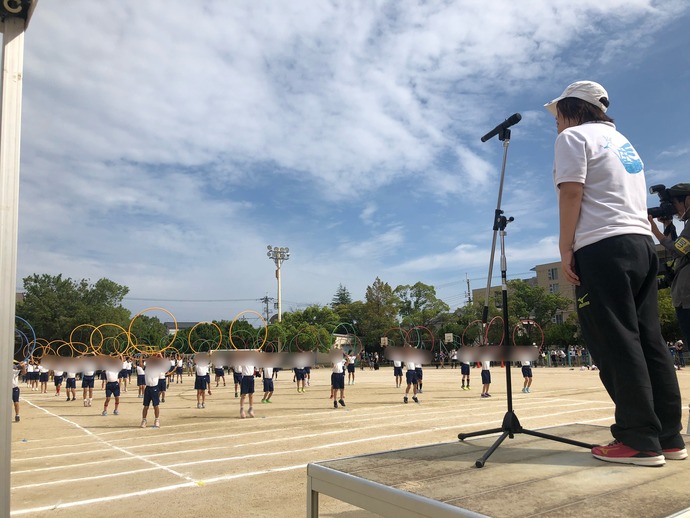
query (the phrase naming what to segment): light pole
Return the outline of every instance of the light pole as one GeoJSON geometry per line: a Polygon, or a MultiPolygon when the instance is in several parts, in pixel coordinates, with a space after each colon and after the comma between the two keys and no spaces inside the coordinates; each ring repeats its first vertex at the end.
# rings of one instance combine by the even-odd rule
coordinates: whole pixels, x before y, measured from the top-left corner
{"type": "Polygon", "coordinates": [[[288,260],[290,255],[288,247],[273,247],[269,244],[266,249],[268,249],[267,256],[274,260],[276,267],[277,289],[278,311],[278,322],[282,322],[282,306],[281,283],[281,278],[280,271],[282,262],[288,260]]]}

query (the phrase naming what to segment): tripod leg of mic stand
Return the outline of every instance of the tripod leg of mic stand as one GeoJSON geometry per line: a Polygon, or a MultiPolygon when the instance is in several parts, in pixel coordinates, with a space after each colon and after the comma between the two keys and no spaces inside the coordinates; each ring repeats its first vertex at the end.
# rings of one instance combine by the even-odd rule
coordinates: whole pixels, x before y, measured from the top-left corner
{"type": "Polygon", "coordinates": [[[510,435],[510,431],[504,431],[503,433],[494,443],[484,454],[483,456],[478,459],[475,463],[475,467],[481,468],[485,465],[486,461],[505,439],[510,435]]]}
{"type": "Polygon", "coordinates": [[[473,432],[467,433],[462,433],[458,434],[458,439],[463,441],[467,438],[479,436],[492,434],[502,432],[504,431],[504,428],[495,428],[491,429],[473,432]]]}
{"type": "Polygon", "coordinates": [[[590,444],[570,439],[560,437],[535,431],[524,429],[520,431],[525,434],[537,437],[551,440],[567,444],[578,446],[589,449],[590,449],[598,445],[590,444]]]}

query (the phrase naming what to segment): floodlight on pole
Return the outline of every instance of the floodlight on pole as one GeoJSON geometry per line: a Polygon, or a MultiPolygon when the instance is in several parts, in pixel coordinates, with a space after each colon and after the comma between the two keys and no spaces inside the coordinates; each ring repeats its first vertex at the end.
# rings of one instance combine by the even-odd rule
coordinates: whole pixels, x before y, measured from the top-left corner
{"type": "Polygon", "coordinates": [[[290,255],[289,247],[274,247],[268,244],[267,249],[267,256],[275,261],[276,268],[277,290],[278,312],[278,322],[282,322],[282,304],[281,281],[281,274],[280,274],[282,262],[288,260],[290,255]]]}

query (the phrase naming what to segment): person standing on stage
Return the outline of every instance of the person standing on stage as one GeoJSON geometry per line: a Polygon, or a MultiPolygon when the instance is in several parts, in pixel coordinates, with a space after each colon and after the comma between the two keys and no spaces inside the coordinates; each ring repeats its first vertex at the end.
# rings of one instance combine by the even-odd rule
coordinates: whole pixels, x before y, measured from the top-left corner
{"type": "Polygon", "coordinates": [[[615,440],[608,445],[591,448],[594,458],[610,462],[651,466],[663,465],[666,459],[683,459],[688,456],[681,434],[681,396],[673,363],[660,330],[657,295],[658,260],[647,214],[647,190],[642,160],[628,139],[616,130],[613,119],[608,116],[609,95],[600,84],[590,81],[580,81],[570,84],[561,95],[544,106],[556,119],[557,131],[553,175],[559,207],[561,267],[566,280],[575,286],[577,313],[587,347],[600,371],[600,377],[615,406],[615,422],[610,428],[615,440]]]}

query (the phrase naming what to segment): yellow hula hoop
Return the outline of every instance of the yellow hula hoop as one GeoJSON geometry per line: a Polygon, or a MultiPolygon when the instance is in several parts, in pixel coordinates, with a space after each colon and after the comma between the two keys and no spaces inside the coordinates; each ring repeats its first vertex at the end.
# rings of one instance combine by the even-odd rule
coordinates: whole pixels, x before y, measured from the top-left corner
{"type": "MultiPolygon", "coordinates": [[[[89,345],[92,341],[91,337],[93,334],[93,330],[97,327],[91,324],[81,324],[77,326],[70,332],[69,341],[70,345],[75,343],[75,336],[74,336],[76,332],[79,328],[84,327],[93,328],[89,334],[89,345]]],[[[84,353],[85,355],[88,351],[88,345],[84,353]]],[[[87,345],[83,342],[78,342],[82,344],[87,345]]],[[[101,334],[101,339],[103,338],[101,334]]],[[[90,346],[93,348],[93,345],[90,346]]],[[[74,346],[73,349],[74,352],[74,346]]]]}
{"type": "Polygon", "coordinates": [[[239,313],[233,321],[231,322],[229,330],[229,340],[234,349],[238,349],[237,348],[232,339],[232,328],[234,324],[239,318],[242,315],[246,313],[252,313],[256,315],[260,318],[263,323],[264,327],[264,337],[262,342],[260,346],[255,350],[261,350],[265,344],[267,340],[268,334],[268,327],[266,322],[260,313],[252,310],[246,310],[239,313]]]}
{"type": "MultiPolygon", "coordinates": [[[[104,348],[105,348],[108,356],[115,357],[119,357],[124,353],[119,350],[121,343],[118,339],[119,334],[114,336],[105,337],[101,349],[102,354],[104,348]],[[106,345],[109,341],[114,343],[112,349],[108,352],[106,345]]],[[[125,350],[129,346],[125,345],[125,350]]]]}
{"type": "MultiPolygon", "coordinates": [[[[222,331],[218,325],[212,322],[208,321],[203,321],[205,322],[200,322],[196,324],[192,327],[188,333],[187,337],[189,346],[191,350],[195,353],[200,352],[195,349],[192,343],[191,339],[193,332],[197,326],[204,324],[209,324],[213,326],[218,330],[219,334],[219,339],[217,344],[214,350],[219,349],[222,344],[222,331]]],[[[209,350],[210,353],[210,347],[209,350]]]]}
{"type": "MultiPolygon", "coordinates": [[[[92,348],[94,354],[100,354],[103,348],[104,343],[106,339],[112,337],[104,337],[100,329],[106,326],[111,326],[116,328],[120,330],[126,334],[128,334],[126,330],[121,326],[117,324],[113,323],[104,323],[95,327],[90,336],[89,341],[92,348]],[[97,332],[101,335],[101,341],[99,346],[97,349],[93,342],[93,335],[97,332]]],[[[119,333],[117,336],[123,333],[119,333]]]]}
{"type": "Polygon", "coordinates": [[[157,352],[162,354],[166,350],[171,347],[174,342],[178,332],[178,325],[177,321],[172,313],[165,309],[160,307],[152,307],[143,310],[133,317],[130,322],[127,332],[130,346],[144,355],[144,351],[139,349],[137,345],[135,345],[131,339],[131,331],[135,320],[145,312],[157,310],[162,311],[168,314],[172,319],[175,325],[175,331],[170,342],[166,347],[160,348],[157,352]]]}
{"type": "Polygon", "coordinates": [[[65,341],[61,341],[64,342],[58,346],[55,352],[56,356],[62,356],[60,352],[66,345],[70,349],[70,354],[65,356],[70,356],[70,357],[74,356],[74,351],[70,342],[65,341]]]}
{"type": "Polygon", "coordinates": [[[89,345],[83,342],[75,342],[71,341],[69,342],[71,349],[72,347],[73,356],[81,356],[87,354],[89,349],[89,345]],[[79,350],[78,346],[83,347],[83,351],[79,350]]]}

